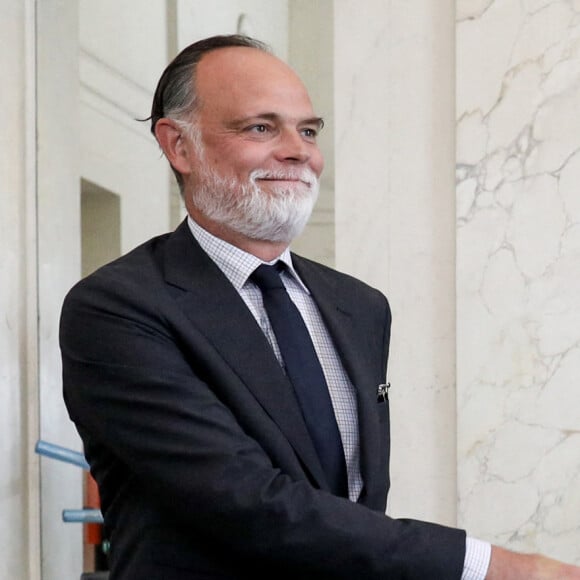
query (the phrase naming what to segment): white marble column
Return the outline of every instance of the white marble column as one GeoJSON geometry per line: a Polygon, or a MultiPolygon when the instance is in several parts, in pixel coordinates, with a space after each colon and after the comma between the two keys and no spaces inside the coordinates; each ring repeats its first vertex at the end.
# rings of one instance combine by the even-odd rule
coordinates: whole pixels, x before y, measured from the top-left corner
{"type": "Polygon", "coordinates": [[[414,517],[455,525],[456,481],[454,358],[455,349],[454,224],[453,71],[454,2],[423,2],[368,0],[362,9],[360,1],[344,0],[334,3],[335,165],[336,268],[350,273],[381,289],[389,298],[393,312],[392,342],[389,369],[392,434],[392,486],[389,511],[393,516],[414,517]]]}
{"type": "Polygon", "coordinates": [[[538,550],[566,560],[580,562],[580,228],[580,2],[562,0],[489,0],[483,1],[458,0],[457,7],[457,347],[459,522],[474,534],[515,549],[538,550]]]}

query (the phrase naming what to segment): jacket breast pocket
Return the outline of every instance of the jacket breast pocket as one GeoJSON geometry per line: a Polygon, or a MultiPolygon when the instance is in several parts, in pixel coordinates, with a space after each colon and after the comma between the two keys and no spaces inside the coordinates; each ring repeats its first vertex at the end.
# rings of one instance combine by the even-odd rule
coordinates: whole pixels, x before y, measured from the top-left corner
{"type": "Polygon", "coordinates": [[[378,386],[377,391],[377,408],[379,416],[379,421],[382,423],[389,423],[389,395],[390,383],[383,383],[378,386]]]}

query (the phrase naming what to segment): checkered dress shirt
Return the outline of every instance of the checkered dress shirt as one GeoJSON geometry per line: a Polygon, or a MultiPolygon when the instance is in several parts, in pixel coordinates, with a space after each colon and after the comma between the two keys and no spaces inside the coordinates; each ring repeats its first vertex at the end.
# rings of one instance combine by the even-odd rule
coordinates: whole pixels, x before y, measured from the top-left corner
{"type": "MultiPolygon", "coordinates": [[[[316,305],[308,290],[293,268],[290,251],[286,249],[280,257],[268,264],[281,260],[287,267],[280,275],[290,297],[300,311],[310,334],[327,382],[333,407],[344,449],[348,478],[349,497],[351,501],[357,501],[363,485],[360,469],[359,434],[355,390],[348,377],[316,305]]],[[[255,269],[263,262],[258,258],[210,234],[189,217],[188,222],[192,234],[202,248],[223,272],[238,292],[269,341],[279,362],[283,364],[279,348],[263,304],[261,291],[249,278],[255,269]]]]}

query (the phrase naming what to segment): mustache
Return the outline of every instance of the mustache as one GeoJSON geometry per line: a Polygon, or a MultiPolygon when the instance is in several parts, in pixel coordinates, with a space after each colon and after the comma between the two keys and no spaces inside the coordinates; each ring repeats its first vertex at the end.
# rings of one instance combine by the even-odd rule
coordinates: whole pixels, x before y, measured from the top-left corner
{"type": "Polygon", "coordinates": [[[287,180],[298,180],[310,186],[315,185],[318,181],[316,174],[308,168],[290,168],[282,170],[272,170],[256,169],[251,172],[249,178],[254,184],[257,179],[287,180]]]}

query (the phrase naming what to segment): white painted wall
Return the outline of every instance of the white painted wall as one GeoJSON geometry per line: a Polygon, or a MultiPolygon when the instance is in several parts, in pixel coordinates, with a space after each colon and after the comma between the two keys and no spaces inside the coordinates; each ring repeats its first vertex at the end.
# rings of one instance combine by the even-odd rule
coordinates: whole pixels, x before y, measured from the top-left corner
{"type": "MultiPolygon", "coordinates": [[[[37,176],[38,238],[38,277],[40,436],[44,440],[69,447],[79,448],[74,427],[70,422],[62,398],[60,356],[58,345],[58,323],[61,304],[67,290],[80,276],[80,210],[79,181],[78,20],[76,5],[50,1],[37,4],[37,61],[38,155],[37,176]]],[[[43,458],[41,462],[42,540],[42,579],[55,580],[65,577],[73,578],[82,568],[82,528],[65,524],[61,520],[61,509],[82,506],[82,471],[69,465],[43,458]]]]}
{"type": "Polygon", "coordinates": [[[178,45],[180,49],[199,39],[218,34],[233,34],[239,32],[255,37],[270,45],[279,58],[287,59],[288,53],[288,0],[216,0],[209,2],[202,0],[178,0],[178,45]],[[238,25],[242,21],[242,28],[238,31],[238,25]]]}
{"type": "Polygon", "coordinates": [[[4,118],[0,141],[0,458],[0,577],[18,580],[38,579],[40,563],[39,544],[39,515],[38,462],[30,451],[37,434],[36,351],[36,312],[35,133],[34,94],[35,86],[33,1],[5,0],[0,5],[0,67],[4,89],[0,92],[0,100],[4,118]]]}
{"type": "MultiPolygon", "coordinates": [[[[58,323],[62,301],[67,291],[81,276],[81,222],[80,186],[82,177],[119,196],[121,203],[121,250],[126,251],[153,235],[166,231],[169,226],[169,175],[147,126],[134,120],[148,115],[156,77],[166,61],[165,2],[153,2],[143,8],[140,2],[108,3],[46,1],[38,5],[38,233],[40,437],[50,442],[80,450],[80,442],[62,401],[60,355],[58,347],[58,323]]],[[[61,522],[61,509],[82,507],[82,475],[79,469],[52,460],[42,459],[42,580],[55,580],[78,577],[82,570],[82,526],[61,522]]],[[[108,232],[100,231],[95,234],[96,243],[108,232]]]]}
{"type": "Polygon", "coordinates": [[[110,0],[95,2],[84,0],[80,2],[79,23],[80,54],[79,65],[80,89],[80,172],[83,177],[121,197],[121,251],[126,252],[153,235],[165,232],[169,227],[169,170],[149,130],[149,123],[136,121],[149,116],[153,92],[161,72],[167,63],[167,22],[166,1],[156,0],[145,4],[136,0],[127,0],[120,3],[110,0]]]}

